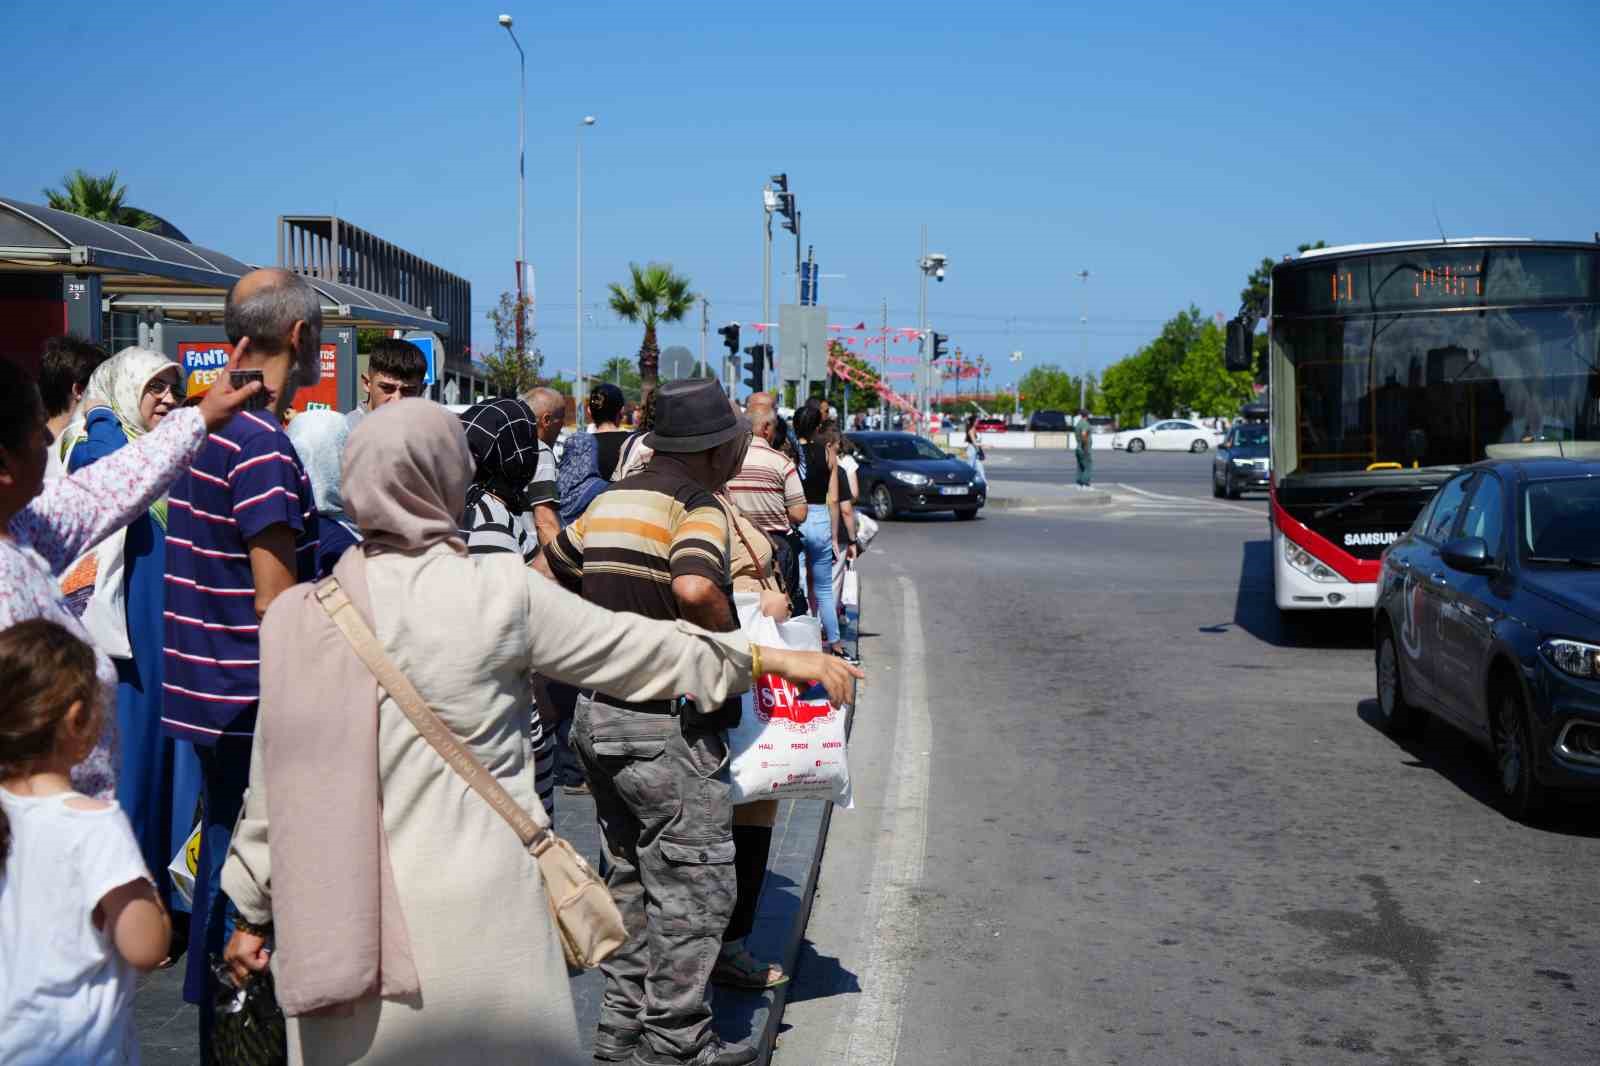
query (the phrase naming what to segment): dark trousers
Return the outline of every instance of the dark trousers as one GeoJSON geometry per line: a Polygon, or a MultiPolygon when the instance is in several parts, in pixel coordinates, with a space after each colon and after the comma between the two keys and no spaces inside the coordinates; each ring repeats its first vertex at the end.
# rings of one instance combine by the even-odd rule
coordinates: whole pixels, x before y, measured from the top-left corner
{"type": "Polygon", "coordinates": [[[575,715],[578,688],[549,679],[544,688],[559,714],[559,720],[556,728],[555,777],[557,786],[569,786],[585,784],[585,774],[581,763],[572,749],[570,737],[575,715]]]}
{"type": "Polygon", "coordinates": [[[749,936],[753,929],[760,894],[764,881],[772,842],[773,828],[769,826],[735,825],[733,831],[737,893],[734,909],[723,938],[725,942],[738,940],[749,936]]]}
{"type": "Polygon", "coordinates": [[[706,728],[692,709],[680,716],[638,713],[580,695],[572,733],[574,748],[585,765],[610,865],[607,881],[630,938],[600,968],[606,980],[599,1026],[613,1034],[639,1030],[656,1052],[689,1059],[711,1038],[711,1013],[705,994],[734,907],[736,888],[728,750],[720,730],[706,728]]]}
{"type": "Polygon", "coordinates": [[[1078,471],[1076,483],[1086,487],[1091,485],[1093,476],[1093,452],[1088,449],[1080,449],[1076,452],[1078,471]]]}
{"type": "Polygon", "coordinates": [[[248,782],[252,739],[224,736],[213,747],[194,745],[201,764],[202,830],[191,912],[190,945],[186,960],[184,999],[199,1006],[199,1033],[201,1062],[210,1062],[216,983],[210,964],[220,957],[233,928],[233,910],[221,888],[220,876],[248,782]]]}

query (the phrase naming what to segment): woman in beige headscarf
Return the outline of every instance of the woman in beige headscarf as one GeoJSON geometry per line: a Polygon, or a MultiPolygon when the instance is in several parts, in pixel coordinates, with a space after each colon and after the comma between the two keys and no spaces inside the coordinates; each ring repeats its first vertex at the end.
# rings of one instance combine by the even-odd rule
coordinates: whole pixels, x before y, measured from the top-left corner
{"type": "MultiPolygon", "coordinates": [[[[578,1064],[581,1058],[568,979],[535,864],[509,826],[434,751],[359,663],[306,584],[275,600],[261,626],[262,693],[247,803],[223,873],[223,885],[245,922],[225,953],[237,977],[267,966],[266,925],[276,941],[271,957],[280,1002],[289,1016],[290,1062],[578,1064]]],[[[452,731],[526,810],[537,804],[527,742],[532,672],[639,701],[684,694],[710,709],[750,685],[751,647],[738,636],[605,611],[571,595],[509,554],[468,556],[455,530],[473,468],[459,420],[428,400],[401,400],[370,414],[352,434],[345,455],[345,507],[366,538],[333,572],[390,657],[452,731]]],[[[832,657],[762,648],[762,670],[845,688],[856,673],[840,671],[832,657]]]]}

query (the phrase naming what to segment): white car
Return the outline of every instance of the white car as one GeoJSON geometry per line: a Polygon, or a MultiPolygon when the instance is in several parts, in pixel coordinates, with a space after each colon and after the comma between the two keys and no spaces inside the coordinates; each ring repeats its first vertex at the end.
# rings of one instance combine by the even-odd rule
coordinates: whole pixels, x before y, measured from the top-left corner
{"type": "Polygon", "coordinates": [[[1112,448],[1136,453],[1146,450],[1165,450],[1202,452],[1220,443],[1225,434],[1191,421],[1180,419],[1168,419],[1144,428],[1120,431],[1112,437],[1112,448]]]}

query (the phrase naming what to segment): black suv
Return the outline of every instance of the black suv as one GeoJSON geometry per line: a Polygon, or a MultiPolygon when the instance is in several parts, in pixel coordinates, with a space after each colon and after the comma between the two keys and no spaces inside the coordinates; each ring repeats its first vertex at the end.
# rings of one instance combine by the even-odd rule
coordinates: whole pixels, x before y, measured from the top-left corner
{"type": "Polygon", "coordinates": [[[1047,410],[1035,412],[1029,419],[1028,430],[1035,432],[1070,432],[1070,421],[1066,413],[1059,411],[1047,410]]]}
{"type": "Polygon", "coordinates": [[[1491,460],[1462,470],[1441,486],[1408,530],[1383,553],[1374,615],[1379,721],[1392,733],[1409,729],[1424,710],[1443,718],[1495,753],[1500,797],[1507,813],[1520,818],[1537,808],[1548,789],[1600,790],[1600,461],[1553,458],[1491,460]]]}

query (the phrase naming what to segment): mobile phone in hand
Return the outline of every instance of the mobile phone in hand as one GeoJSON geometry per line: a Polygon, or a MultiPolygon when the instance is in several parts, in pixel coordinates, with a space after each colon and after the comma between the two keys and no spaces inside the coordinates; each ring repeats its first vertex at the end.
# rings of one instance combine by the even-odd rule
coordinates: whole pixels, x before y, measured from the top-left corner
{"type": "Polygon", "coordinates": [[[261,370],[235,370],[230,372],[231,387],[236,390],[244,387],[253,382],[261,383],[263,387],[250,398],[243,409],[248,410],[265,410],[268,406],[268,396],[264,386],[264,376],[261,370]]]}

